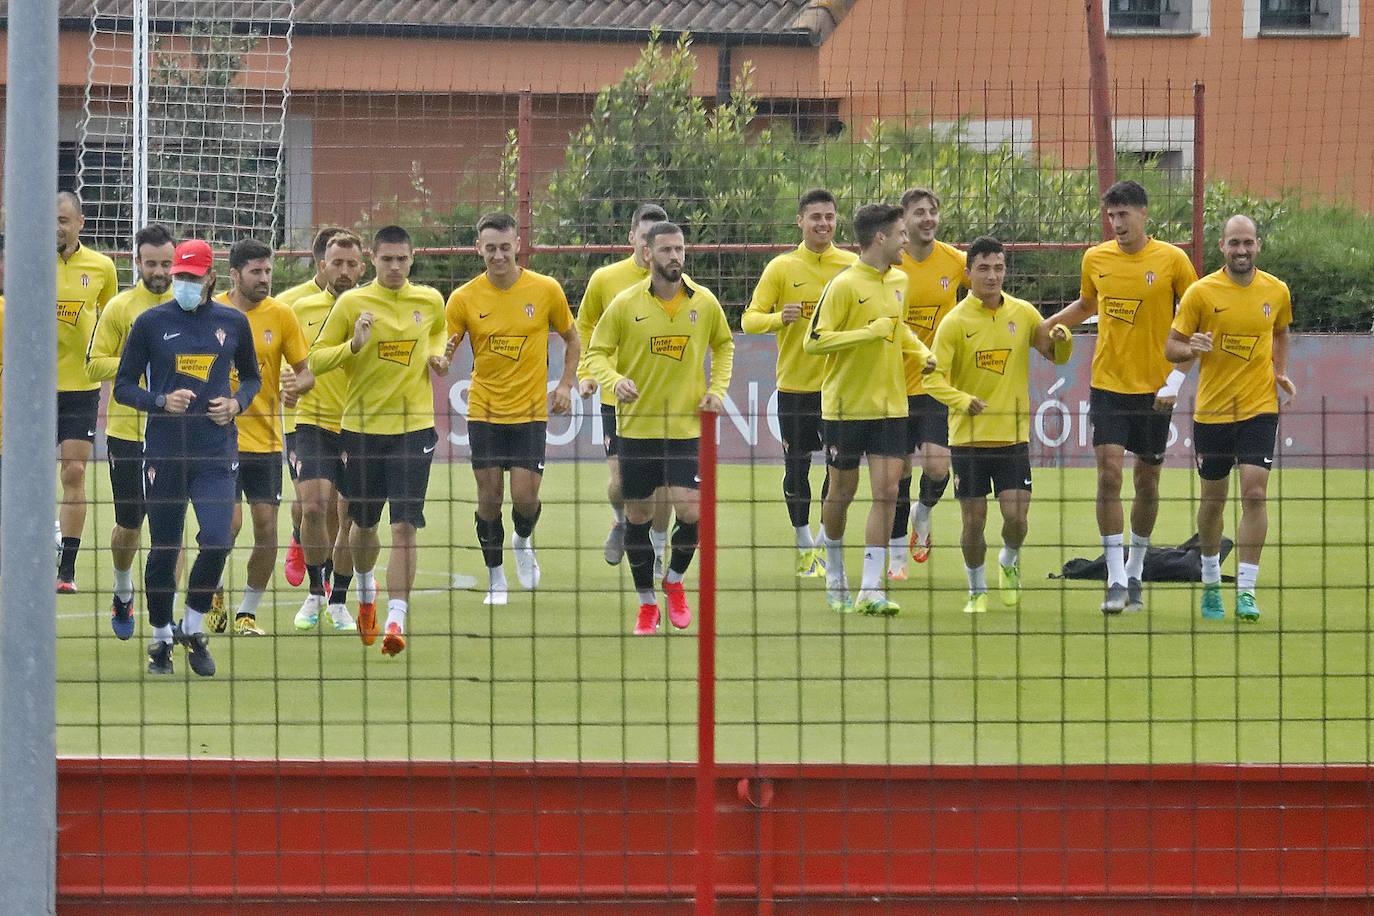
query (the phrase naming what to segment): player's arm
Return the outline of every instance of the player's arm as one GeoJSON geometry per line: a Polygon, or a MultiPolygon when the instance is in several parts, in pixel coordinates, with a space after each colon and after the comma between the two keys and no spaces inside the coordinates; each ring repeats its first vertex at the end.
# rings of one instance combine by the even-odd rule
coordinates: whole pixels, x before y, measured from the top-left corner
{"type": "Polygon", "coordinates": [[[712,354],[710,377],[707,391],[699,405],[699,409],[714,413],[721,413],[724,409],[723,400],[728,389],[733,370],[734,342],[723,309],[717,300],[715,304],[715,328],[710,342],[712,354]]]}
{"type": "Polygon", "coordinates": [[[904,321],[898,324],[901,346],[903,353],[918,361],[925,363],[926,367],[924,371],[927,374],[933,370],[935,366],[934,354],[904,321]]]}
{"type": "MultiPolygon", "coordinates": [[[[741,328],[745,333],[756,334],[774,333],[785,326],[785,308],[779,306],[780,292],[781,270],[775,266],[779,262],[775,259],[766,266],[755,288],[750,302],[741,317],[741,328]]],[[[800,313],[799,303],[795,312],[800,313]]],[[[795,321],[797,316],[793,315],[791,320],[795,321]]]]}
{"type": "Polygon", "coordinates": [[[294,313],[289,313],[284,332],[282,358],[291,371],[284,374],[281,397],[284,406],[292,408],[300,397],[315,386],[315,378],[308,366],[309,348],[305,342],[303,332],[294,313]]]}
{"type": "Polygon", "coordinates": [[[600,277],[594,273],[588,284],[576,316],[576,326],[580,341],[584,342],[576,369],[576,376],[579,383],[579,394],[585,398],[596,392],[596,381],[587,365],[587,358],[593,333],[604,312],[604,303],[602,298],[600,277]]]}
{"type": "Polygon", "coordinates": [[[431,320],[429,328],[427,365],[431,373],[436,377],[446,376],[451,365],[452,354],[457,350],[458,338],[447,336],[446,329],[447,322],[444,317],[444,300],[435,290],[434,298],[438,307],[435,321],[431,320]]]}
{"type": "Polygon", "coordinates": [[[847,318],[854,293],[852,289],[842,285],[837,287],[833,280],[825,289],[813,313],[808,333],[803,343],[804,352],[818,355],[827,354],[847,349],[874,340],[885,338],[894,331],[896,322],[892,317],[884,316],[874,319],[864,327],[850,330],[841,330],[847,318]]]}
{"type": "Polygon", "coordinates": [[[1202,354],[1212,350],[1212,333],[1199,331],[1201,311],[1200,302],[1201,296],[1196,294],[1194,289],[1190,289],[1181,300],[1165,346],[1165,356],[1171,363],[1180,364],[1190,363],[1202,354]]]}
{"type": "Polygon", "coordinates": [[[356,330],[351,308],[340,305],[347,297],[341,297],[334,304],[309,352],[308,359],[309,368],[316,377],[343,366],[354,353],[352,345],[356,330]]]}
{"type": "MultiPolygon", "coordinates": [[[[239,334],[234,356],[234,364],[239,376],[239,387],[231,399],[237,402],[237,413],[243,413],[259,393],[262,381],[251,329],[245,316],[242,320],[243,326],[239,334]]],[[[212,413],[215,401],[211,401],[212,413]]]]}
{"type": "Polygon", "coordinates": [[[1040,326],[1047,332],[1052,330],[1054,326],[1062,324],[1067,328],[1072,329],[1099,312],[1098,293],[1093,272],[1088,262],[1089,255],[1085,254],[1080,263],[1080,296],[1063,309],[1042,321],[1040,326]]]}
{"type": "Polygon", "coordinates": [[[954,387],[952,383],[950,374],[955,363],[961,330],[956,327],[954,322],[947,319],[937,329],[934,342],[935,369],[922,380],[923,391],[953,410],[961,412],[971,412],[970,408],[978,399],[954,387]]]}
{"type": "Polygon", "coordinates": [[[614,307],[604,313],[596,324],[591,340],[586,349],[582,362],[587,372],[599,385],[608,390],[613,391],[621,380],[626,378],[615,369],[614,359],[620,345],[621,333],[619,313],[614,307]]]}
{"type": "Polygon", "coordinates": [[[1047,322],[1040,322],[1035,328],[1032,338],[1032,346],[1047,360],[1057,365],[1061,365],[1068,362],[1072,354],[1072,336],[1069,327],[1062,323],[1055,323],[1047,326],[1047,322]]]}
{"type": "Polygon", "coordinates": [[[570,412],[572,390],[577,381],[577,368],[581,361],[581,339],[569,305],[560,285],[554,284],[557,291],[551,312],[550,328],[563,339],[565,348],[562,373],[555,389],[550,396],[550,409],[557,414],[570,412]]]}
{"type": "Polygon", "coordinates": [[[1290,329],[1292,318],[1291,296],[1285,286],[1284,296],[1275,319],[1272,344],[1272,360],[1277,384],[1288,396],[1286,403],[1291,401],[1296,395],[1296,387],[1287,374],[1287,368],[1290,340],[1290,329]]]}
{"type": "Polygon", "coordinates": [[[117,313],[106,309],[98,318],[86,355],[86,372],[91,381],[102,381],[114,379],[117,374],[120,362],[120,358],[127,332],[122,319],[122,311],[117,313]]]}
{"type": "Polygon", "coordinates": [[[118,273],[113,261],[107,258],[102,268],[102,287],[97,296],[96,306],[98,316],[118,291],[118,273]]]}
{"type": "Polygon", "coordinates": [[[113,385],[112,395],[117,402],[144,412],[157,412],[156,397],[140,383],[150,359],[147,330],[152,320],[141,316],[133,325],[120,357],[113,385]]]}

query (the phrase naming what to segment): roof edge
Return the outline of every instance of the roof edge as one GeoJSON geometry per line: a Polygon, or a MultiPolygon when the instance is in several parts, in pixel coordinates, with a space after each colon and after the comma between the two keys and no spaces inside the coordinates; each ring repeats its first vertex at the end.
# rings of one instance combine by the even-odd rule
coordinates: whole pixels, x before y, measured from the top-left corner
{"type": "Polygon", "coordinates": [[[817,47],[830,37],[843,19],[851,12],[857,0],[811,0],[806,8],[799,14],[794,22],[794,28],[803,29],[812,36],[812,44],[817,47]]]}

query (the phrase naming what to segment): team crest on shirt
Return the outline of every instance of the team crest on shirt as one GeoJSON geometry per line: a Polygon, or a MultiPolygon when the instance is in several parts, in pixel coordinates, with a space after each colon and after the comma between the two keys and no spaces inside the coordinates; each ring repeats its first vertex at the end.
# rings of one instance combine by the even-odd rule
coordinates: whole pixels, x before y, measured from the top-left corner
{"type": "Polygon", "coordinates": [[[1152,286],[1156,278],[1156,274],[1152,271],[1147,271],[1144,276],[1147,285],[1152,286]]]}
{"type": "Polygon", "coordinates": [[[1007,325],[1008,331],[1009,333],[1014,335],[1017,331],[1017,327],[1015,321],[1009,321],[1007,325]]]}
{"type": "Polygon", "coordinates": [[[900,305],[903,301],[903,294],[901,290],[894,290],[894,294],[896,302],[900,305]]]}
{"type": "Polygon", "coordinates": [[[420,325],[422,322],[422,316],[421,311],[417,310],[412,313],[413,319],[416,325],[420,325]]]}
{"type": "Polygon", "coordinates": [[[264,341],[266,345],[271,345],[273,339],[273,335],[271,330],[264,330],[264,341]]]}
{"type": "Polygon", "coordinates": [[[942,276],[939,281],[941,286],[943,290],[947,292],[950,286],[951,280],[948,276],[942,276]]]}
{"type": "Polygon", "coordinates": [[[80,278],[81,285],[84,287],[89,287],[90,283],[90,279],[87,274],[83,273],[80,278]]]}
{"type": "Polygon", "coordinates": [[[1265,302],[1262,307],[1263,314],[1267,318],[1271,316],[1271,305],[1267,302],[1265,302]]]}
{"type": "Polygon", "coordinates": [[[690,321],[694,326],[697,321],[698,315],[696,310],[689,310],[688,316],[690,321]]]}
{"type": "Polygon", "coordinates": [[[215,332],[215,336],[220,346],[224,345],[227,336],[225,331],[221,328],[217,328],[215,332]]]}
{"type": "Polygon", "coordinates": [[[532,319],[535,314],[535,308],[533,304],[526,304],[524,308],[525,313],[528,318],[532,319]]]}

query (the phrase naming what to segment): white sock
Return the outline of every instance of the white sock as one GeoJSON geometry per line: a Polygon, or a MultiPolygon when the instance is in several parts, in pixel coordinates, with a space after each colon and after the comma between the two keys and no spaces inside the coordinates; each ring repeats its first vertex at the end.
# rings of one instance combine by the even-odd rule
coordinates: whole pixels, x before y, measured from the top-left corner
{"type": "Polygon", "coordinates": [[[1237,587],[1239,591],[1249,591],[1253,592],[1256,586],[1259,572],[1259,565],[1241,562],[1237,566],[1237,587]]]}
{"type": "Polygon", "coordinates": [[[169,644],[173,642],[173,630],[171,625],[153,627],[153,636],[155,640],[169,644]]]}
{"type": "Polygon", "coordinates": [[[683,580],[683,574],[676,571],[671,568],[668,568],[665,573],[664,580],[666,583],[673,584],[681,583],[683,580]]]}
{"type": "Polygon", "coordinates": [[[1204,584],[1218,584],[1221,580],[1220,558],[1219,554],[1215,555],[1201,555],[1201,579],[1204,584]]]}
{"type": "Polygon", "coordinates": [[[182,624],[182,631],[187,635],[193,635],[203,632],[203,613],[187,607],[184,611],[184,616],[182,624]]]}
{"type": "Polygon", "coordinates": [[[864,552],[861,590],[881,592],[883,587],[884,565],[886,558],[886,549],[880,545],[867,545],[864,552]]]}
{"type": "Polygon", "coordinates": [[[650,533],[650,540],[654,550],[656,558],[661,561],[664,557],[668,536],[668,531],[657,531],[651,528],[650,533]]]}
{"type": "Polygon", "coordinates": [[[1124,587],[1127,583],[1124,550],[1124,538],[1122,534],[1102,536],[1102,542],[1107,568],[1107,581],[1109,586],[1116,585],[1124,587]]]}
{"type": "Polygon", "coordinates": [[[241,603],[237,613],[240,615],[249,615],[256,616],[256,612],[265,590],[249,587],[245,587],[241,603]]]}
{"type": "Polygon", "coordinates": [[[815,542],[811,533],[809,526],[798,526],[794,528],[797,550],[804,551],[815,548],[815,542]]]}
{"type": "Polygon", "coordinates": [[[488,568],[489,580],[489,590],[494,589],[505,589],[508,587],[503,564],[497,566],[488,568]]]}
{"type": "Polygon", "coordinates": [[[616,525],[624,525],[626,522],[626,515],[623,507],[617,508],[613,507],[613,513],[616,525]]]}
{"type": "Polygon", "coordinates": [[[532,538],[528,537],[522,537],[518,535],[513,535],[512,542],[512,547],[515,549],[519,549],[523,550],[532,548],[532,538]]]}
{"type": "Polygon", "coordinates": [[[657,605],[657,596],[653,589],[638,590],[639,601],[641,605],[657,605]]]}
{"type": "Polygon", "coordinates": [[[363,603],[371,603],[376,601],[376,583],[373,569],[365,571],[356,571],[356,585],[359,601],[363,603]]]}
{"type": "Polygon", "coordinates": [[[386,623],[388,626],[393,622],[398,624],[403,631],[405,627],[408,606],[406,601],[401,599],[390,599],[388,603],[388,613],[386,623]]]}
{"type": "Polygon", "coordinates": [[[1133,530],[1130,535],[1129,551],[1126,563],[1126,572],[1128,579],[1133,578],[1139,580],[1143,579],[1143,568],[1150,541],[1148,536],[1136,534],[1133,530]]]}
{"type": "Polygon", "coordinates": [[[966,567],[966,573],[970,594],[974,595],[988,592],[985,573],[985,565],[981,565],[977,567],[966,567]]]}
{"type": "Polygon", "coordinates": [[[1003,545],[999,554],[999,564],[1006,567],[1016,566],[1019,562],[1019,548],[1013,548],[1003,545]]]}
{"type": "Polygon", "coordinates": [[[830,538],[822,525],[820,533],[820,539],[825,549],[826,554],[827,568],[830,573],[843,579],[845,574],[844,565],[844,551],[842,539],[830,538]]]}
{"type": "Polygon", "coordinates": [[[131,601],[133,597],[133,578],[131,569],[121,570],[115,568],[114,572],[114,595],[122,601],[127,602],[131,601]]]}
{"type": "Polygon", "coordinates": [[[931,508],[918,501],[912,505],[910,518],[913,529],[920,539],[924,540],[929,535],[931,527],[931,508]]]}

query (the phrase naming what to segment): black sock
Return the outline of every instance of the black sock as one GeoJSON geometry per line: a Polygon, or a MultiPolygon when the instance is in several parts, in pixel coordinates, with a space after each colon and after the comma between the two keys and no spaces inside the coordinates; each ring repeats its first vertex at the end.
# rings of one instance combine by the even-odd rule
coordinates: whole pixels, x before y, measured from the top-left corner
{"type": "Polygon", "coordinates": [[[300,531],[299,527],[293,526],[292,533],[292,538],[298,545],[300,542],[300,531]]]}
{"type": "Polygon", "coordinates": [[[324,595],[322,564],[311,564],[307,563],[305,567],[309,582],[309,593],[312,595],[324,595]]]}
{"type": "Polygon", "coordinates": [[[922,473],[919,484],[919,502],[928,508],[933,508],[938,502],[948,486],[949,480],[948,475],[938,480],[933,480],[928,474],[922,473]]]}
{"type": "Polygon", "coordinates": [[[912,479],[911,474],[900,479],[896,498],[891,536],[893,540],[905,537],[907,533],[911,503],[910,495],[912,479]]]}
{"type": "Polygon", "coordinates": [[[533,515],[528,517],[521,515],[519,511],[512,507],[512,518],[515,534],[522,538],[530,538],[542,512],[542,502],[536,508],[533,515]]]}
{"type": "Polygon", "coordinates": [[[331,557],[322,564],[322,572],[323,578],[326,582],[331,578],[333,571],[333,562],[331,557]]]}
{"type": "Polygon", "coordinates": [[[347,604],[349,587],[353,578],[352,574],[345,574],[335,571],[332,577],[332,589],[330,595],[330,604],[347,604]]]}
{"type": "Polygon", "coordinates": [[[671,536],[672,548],[669,568],[680,575],[684,574],[690,565],[698,545],[698,523],[686,523],[679,520],[676,523],[671,536]]]}
{"type": "Polygon", "coordinates": [[[811,501],[811,489],[809,479],[809,472],[811,465],[811,453],[784,454],[783,492],[791,522],[794,528],[808,526],[811,501]]]}
{"type": "Polygon", "coordinates": [[[633,581],[639,591],[654,589],[653,570],[655,557],[653,547],[649,537],[651,523],[637,524],[626,520],[625,550],[631,569],[633,581]]]}
{"type": "Polygon", "coordinates": [[[488,569],[503,565],[503,555],[504,528],[500,516],[491,521],[485,521],[479,515],[474,514],[478,541],[482,551],[485,565],[488,569]]]}
{"type": "Polygon", "coordinates": [[[58,567],[58,577],[65,580],[70,581],[74,579],[75,564],[81,541],[79,537],[75,538],[63,536],[61,540],[61,555],[58,567]]]}

